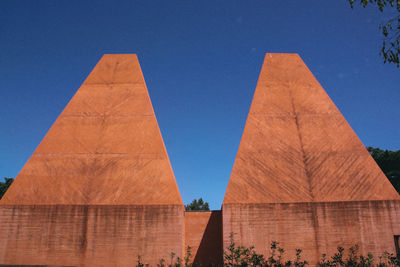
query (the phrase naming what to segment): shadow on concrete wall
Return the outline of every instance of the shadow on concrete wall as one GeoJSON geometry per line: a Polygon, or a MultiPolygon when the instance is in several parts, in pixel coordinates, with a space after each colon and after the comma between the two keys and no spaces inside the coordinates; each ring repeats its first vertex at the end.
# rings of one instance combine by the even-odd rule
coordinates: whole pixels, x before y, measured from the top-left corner
{"type": "Polygon", "coordinates": [[[222,261],[223,248],[222,243],[222,213],[219,209],[218,211],[212,211],[210,218],[208,222],[201,241],[197,252],[194,256],[194,262],[200,263],[202,266],[206,266],[211,263],[218,265],[223,262],[222,261]]]}

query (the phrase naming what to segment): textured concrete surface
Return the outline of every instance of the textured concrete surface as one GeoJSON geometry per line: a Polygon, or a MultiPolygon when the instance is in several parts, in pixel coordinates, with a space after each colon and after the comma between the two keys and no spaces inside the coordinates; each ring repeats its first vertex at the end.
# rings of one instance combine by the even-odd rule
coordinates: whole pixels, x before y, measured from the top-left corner
{"type": "Polygon", "coordinates": [[[267,54],[257,86],[222,207],[222,212],[184,212],[184,208],[136,55],[105,55],[61,114],[0,202],[0,264],[63,266],[135,266],[139,254],[143,262],[156,265],[161,258],[168,259],[170,251],[183,258],[185,246],[193,247],[194,260],[205,264],[210,262],[219,263],[222,257],[222,247],[228,246],[230,233],[235,233],[236,244],[255,247],[259,252],[266,254],[271,241],[278,241],[287,251],[288,257],[293,258],[296,247],[304,249],[304,257],[314,264],[322,253],[333,254],[338,244],[347,248],[358,243],[362,253],[394,252],[394,235],[400,235],[400,203],[399,196],[335,106],[297,54],[267,54]]]}
{"type": "Polygon", "coordinates": [[[34,153],[25,165],[1,201],[0,204],[156,204],[183,204],[155,116],[143,76],[136,55],[104,55],[48,132],[34,153]]]}
{"type": "Polygon", "coordinates": [[[223,204],[242,203],[277,203],[343,201],[400,199],[398,194],[368,152],[326,93],[297,54],[267,54],[262,68],[231,175],[223,204]]]}
{"type": "Polygon", "coordinates": [[[135,266],[139,255],[142,257],[142,261],[154,265],[162,258],[169,259],[169,253],[174,252],[177,256],[182,257],[184,224],[184,208],[179,205],[43,205],[9,205],[0,207],[0,264],[43,265],[84,266],[135,266]]]}
{"type": "Polygon", "coordinates": [[[0,264],[75,266],[135,266],[139,255],[143,262],[154,265],[162,258],[168,259],[170,251],[182,258],[184,245],[184,208],[136,55],[104,55],[100,61],[55,122],[0,202],[0,264]]]}
{"type": "Polygon", "coordinates": [[[400,235],[400,201],[394,200],[386,201],[361,201],[306,203],[229,204],[223,205],[223,225],[224,247],[228,247],[230,233],[236,233],[235,242],[239,245],[250,246],[254,245],[257,251],[269,256],[271,241],[279,241],[281,247],[285,249],[287,259],[295,259],[295,248],[303,249],[303,258],[314,264],[319,260],[322,254],[332,255],[337,252],[337,245],[345,248],[347,252],[350,247],[359,244],[360,252],[366,255],[369,251],[379,257],[385,250],[395,254],[394,235],[400,235]]]}
{"type": "Polygon", "coordinates": [[[192,260],[197,263],[199,263],[203,266],[213,263],[217,265],[222,262],[222,216],[221,211],[209,211],[211,212],[201,211],[197,212],[192,211],[188,212],[185,212],[185,250],[189,245],[193,256],[192,260]]]}
{"type": "Polygon", "coordinates": [[[368,152],[342,115],[297,54],[267,54],[262,68],[231,175],[222,207],[223,221],[223,241],[225,249],[229,244],[230,233],[236,233],[235,238],[238,245],[253,246],[260,252],[268,255],[271,241],[278,241],[287,252],[290,259],[294,258],[296,248],[303,248],[305,258],[315,264],[323,252],[333,256],[338,245],[348,248],[356,244],[360,246],[361,252],[380,254],[386,250],[394,253],[394,235],[400,234],[400,197],[368,152]]]}

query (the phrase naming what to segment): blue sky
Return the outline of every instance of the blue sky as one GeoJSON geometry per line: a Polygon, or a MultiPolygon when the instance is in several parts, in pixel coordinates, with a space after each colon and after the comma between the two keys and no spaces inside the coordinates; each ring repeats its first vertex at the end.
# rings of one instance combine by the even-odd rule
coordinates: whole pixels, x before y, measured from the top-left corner
{"type": "Polygon", "coordinates": [[[363,8],[358,5],[352,10],[346,0],[328,1],[106,1],[8,1],[2,0],[0,7],[0,177],[15,177],[33,152],[52,124],[103,54],[108,53],[134,53],[138,55],[154,108],[184,202],[188,203],[195,198],[201,197],[210,202],[211,208],[220,209],[264,56],[266,52],[299,53],[365,145],[394,150],[400,149],[399,105],[400,101],[400,70],[393,65],[384,64],[378,53],[381,46],[381,36],[377,25],[385,19],[376,7],[363,8]]]}

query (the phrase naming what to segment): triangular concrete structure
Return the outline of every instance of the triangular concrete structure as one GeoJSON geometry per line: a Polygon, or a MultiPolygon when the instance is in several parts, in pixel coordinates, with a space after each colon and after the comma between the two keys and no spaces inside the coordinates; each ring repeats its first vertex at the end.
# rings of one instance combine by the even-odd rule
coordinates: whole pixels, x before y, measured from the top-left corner
{"type": "Polygon", "coordinates": [[[0,204],[88,204],[183,205],[170,163],[155,116],[138,60],[136,55],[104,55],[97,65],[51,128],[3,198],[0,204]]]}
{"type": "Polygon", "coordinates": [[[264,62],[233,168],[223,204],[256,203],[330,202],[335,201],[396,200],[400,197],[329,97],[297,54],[267,54],[264,62]]]}

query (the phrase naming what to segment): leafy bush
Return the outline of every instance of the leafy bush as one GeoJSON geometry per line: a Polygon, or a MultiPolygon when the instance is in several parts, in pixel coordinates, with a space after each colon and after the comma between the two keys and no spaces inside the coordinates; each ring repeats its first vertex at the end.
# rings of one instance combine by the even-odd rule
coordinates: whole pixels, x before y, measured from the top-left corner
{"type": "Polygon", "coordinates": [[[0,181],[0,199],[1,199],[7,190],[14,180],[13,178],[9,178],[5,177],[3,182],[0,181]]]}
{"type": "MultiPolygon", "coordinates": [[[[308,265],[307,261],[301,259],[302,249],[296,249],[296,257],[293,261],[287,260],[283,260],[283,257],[285,250],[279,246],[279,242],[273,241],[271,242],[270,251],[270,255],[267,259],[261,254],[257,254],[254,249],[254,247],[247,248],[242,246],[237,246],[234,241],[234,234],[231,234],[230,239],[230,243],[224,254],[224,266],[235,267],[260,266],[261,267],[303,267],[308,265]]],[[[339,246],[337,249],[339,251],[329,258],[324,253],[316,266],[319,267],[371,267],[375,266],[380,267],[389,267],[400,266],[400,261],[392,254],[385,252],[379,257],[379,261],[375,264],[373,255],[369,252],[366,256],[358,254],[359,247],[356,245],[349,249],[347,257],[344,256],[344,248],[339,246]]]]}
{"type": "Polygon", "coordinates": [[[302,250],[297,248],[296,253],[296,258],[292,261],[288,260],[284,261],[283,257],[285,250],[279,246],[279,243],[275,241],[271,241],[270,252],[270,256],[266,259],[263,254],[259,254],[255,251],[253,246],[247,248],[243,246],[236,246],[234,239],[234,235],[235,234],[231,233],[230,238],[230,243],[228,247],[224,253],[224,266],[231,267],[244,267],[251,266],[274,267],[281,267],[288,266],[302,267],[307,265],[309,263],[307,261],[303,261],[301,257],[302,250]]]}
{"type": "Polygon", "coordinates": [[[202,198],[197,199],[199,200],[194,199],[190,204],[185,205],[185,210],[188,211],[208,211],[210,210],[208,202],[204,202],[202,198]]]}
{"type": "MultiPolygon", "coordinates": [[[[284,257],[285,250],[279,246],[279,242],[271,241],[269,257],[266,257],[262,254],[257,253],[253,247],[238,246],[234,241],[234,233],[230,234],[230,243],[223,255],[224,260],[223,264],[210,264],[210,266],[237,267],[304,267],[310,265],[307,261],[302,259],[302,249],[296,249],[296,257],[292,260],[285,260],[284,257]]],[[[339,246],[336,253],[330,257],[324,254],[316,265],[318,267],[391,267],[400,266],[399,260],[392,254],[385,252],[379,257],[376,263],[373,255],[369,253],[365,256],[358,253],[359,247],[356,245],[349,249],[349,254],[345,255],[345,249],[339,246]]],[[[156,267],[199,267],[201,264],[191,262],[192,255],[190,247],[187,247],[186,254],[183,260],[176,256],[175,253],[170,253],[170,261],[168,265],[164,259],[160,260],[156,267]]],[[[139,255],[136,267],[144,267],[150,265],[141,263],[141,258],[139,255]]]]}

